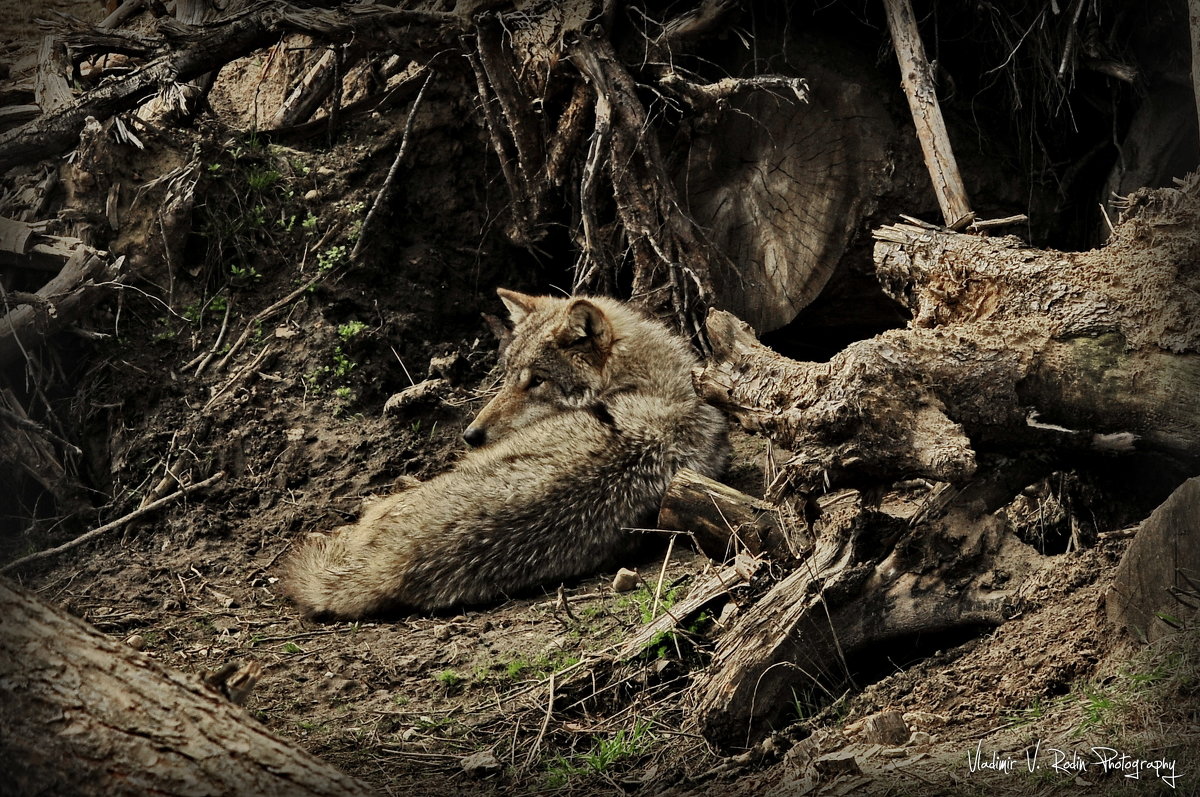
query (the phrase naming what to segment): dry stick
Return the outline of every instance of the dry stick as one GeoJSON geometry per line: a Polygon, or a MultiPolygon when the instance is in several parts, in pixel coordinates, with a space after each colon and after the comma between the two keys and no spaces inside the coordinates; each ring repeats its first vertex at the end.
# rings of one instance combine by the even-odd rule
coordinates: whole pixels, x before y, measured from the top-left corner
{"type": "Polygon", "coordinates": [[[960,229],[974,219],[964,185],[955,160],[943,117],[938,104],[931,71],[917,27],[910,0],[884,0],[888,23],[901,72],[902,84],[909,105],[923,153],[946,225],[951,229],[960,229]]]}
{"type": "Polygon", "coordinates": [[[678,535],[672,534],[670,537],[667,551],[663,562],[655,589],[654,598],[650,615],[652,620],[656,617],[660,603],[662,588],[667,568],[669,564],[672,554],[674,545],[678,535]]]}
{"type": "Polygon", "coordinates": [[[531,767],[535,760],[545,734],[547,730],[553,711],[555,684],[555,673],[551,672],[549,679],[549,692],[546,711],[539,732],[530,749],[530,752],[526,762],[526,767],[531,767]]]}
{"type": "Polygon", "coordinates": [[[184,367],[186,369],[190,368],[198,362],[194,376],[199,377],[215,356],[221,345],[225,337],[228,327],[232,306],[232,301],[227,301],[222,324],[215,342],[207,354],[202,354],[187,363],[184,367]]]}
{"type": "Polygon", "coordinates": [[[272,349],[271,343],[267,343],[259,353],[248,363],[244,366],[222,386],[214,392],[210,399],[207,401],[202,410],[204,412],[211,408],[219,398],[225,394],[232,386],[241,380],[241,378],[258,366],[272,349]]]}
{"type": "Polygon", "coordinates": [[[172,494],[145,506],[139,508],[118,519],[99,527],[57,547],[36,552],[16,560],[0,568],[0,573],[8,572],[23,565],[46,558],[76,547],[124,525],[146,514],[170,503],[189,493],[205,488],[225,477],[225,472],[221,471],[206,479],[184,487],[172,494]]]}
{"type": "Polygon", "coordinates": [[[326,274],[319,271],[312,278],[279,301],[258,313],[250,319],[243,333],[222,359],[216,366],[218,370],[224,369],[230,358],[236,354],[249,338],[258,323],[265,320],[301,295],[315,285],[326,274]]]}
{"type": "Polygon", "coordinates": [[[385,179],[385,181],[365,219],[357,241],[351,253],[350,261],[357,261],[363,242],[367,239],[369,231],[380,207],[388,194],[406,152],[409,139],[414,123],[415,117],[426,90],[435,74],[431,69],[428,75],[417,95],[410,110],[406,121],[398,151],[385,179]]]}

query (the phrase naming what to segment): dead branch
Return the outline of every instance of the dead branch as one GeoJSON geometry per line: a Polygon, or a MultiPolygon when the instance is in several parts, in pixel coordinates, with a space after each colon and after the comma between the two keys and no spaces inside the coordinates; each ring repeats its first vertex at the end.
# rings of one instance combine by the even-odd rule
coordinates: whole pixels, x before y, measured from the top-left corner
{"type": "MultiPolygon", "coordinates": [[[[110,285],[123,281],[126,277],[122,269],[124,258],[112,259],[108,254],[78,244],[71,249],[59,273],[37,292],[41,302],[10,307],[0,321],[0,366],[10,363],[34,350],[43,340],[78,318],[108,292],[110,285]]],[[[61,240],[53,243],[61,246],[65,242],[61,240]]]]}
{"type": "Polygon", "coordinates": [[[778,507],[684,468],[674,476],[663,497],[656,525],[658,529],[687,531],[692,534],[698,547],[709,557],[719,562],[727,561],[743,550],[755,556],[767,554],[782,561],[791,561],[805,546],[804,540],[790,540],[788,525],[778,507]]]}
{"type": "Polygon", "coordinates": [[[177,500],[188,494],[208,487],[224,478],[225,472],[221,471],[199,482],[181,487],[176,492],[145,505],[117,519],[85,533],[57,547],[36,552],[13,561],[0,568],[0,573],[5,573],[19,568],[32,562],[48,558],[79,546],[177,500]]]}
{"type": "Polygon", "coordinates": [[[903,86],[933,185],[946,225],[951,229],[960,229],[971,222],[974,217],[955,159],[937,98],[931,70],[919,33],[910,0],[884,0],[893,43],[900,66],[903,86]]]}

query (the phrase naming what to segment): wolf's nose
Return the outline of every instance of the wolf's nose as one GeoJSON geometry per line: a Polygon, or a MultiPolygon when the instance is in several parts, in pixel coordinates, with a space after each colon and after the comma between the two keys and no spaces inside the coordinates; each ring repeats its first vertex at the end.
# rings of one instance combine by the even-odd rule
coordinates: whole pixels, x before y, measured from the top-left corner
{"type": "Polygon", "coordinates": [[[481,427],[469,426],[463,434],[463,438],[467,444],[473,447],[481,446],[486,441],[487,433],[485,428],[481,427]]]}

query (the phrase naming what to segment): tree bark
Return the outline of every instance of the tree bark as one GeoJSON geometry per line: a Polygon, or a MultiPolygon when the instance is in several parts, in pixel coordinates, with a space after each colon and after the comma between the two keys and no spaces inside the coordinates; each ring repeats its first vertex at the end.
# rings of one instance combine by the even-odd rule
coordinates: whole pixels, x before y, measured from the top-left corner
{"type": "Polygon", "coordinates": [[[886,289],[913,311],[913,325],[850,346],[828,363],[794,362],[760,345],[748,327],[722,312],[708,317],[714,361],[696,376],[699,392],[795,454],[781,469],[773,497],[782,501],[809,498],[845,483],[875,494],[908,475],[945,483],[914,516],[887,514],[854,492],[820,512],[813,552],[723,635],[694,696],[699,729],[712,743],[728,748],[747,746],[785,717],[796,684],[835,692],[855,679],[855,655],[901,638],[951,629],[999,624],[1028,577],[1050,561],[1019,540],[996,512],[1058,456],[1081,450],[1119,453],[1140,449],[1163,452],[1193,467],[1200,465],[1200,273],[1200,177],[1194,176],[1180,188],[1137,192],[1107,247],[1091,252],[1069,253],[1028,249],[1014,239],[988,239],[909,224],[877,231],[876,265],[886,289]]]}
{"type": "Polygon", "coordinates": [[[213,689],[101,634],[82,621],[44,603],[26,591],[0,579],[0,756],[5,762],[5,780],[0,790],[7,794],[146,795],[238,794],[242,795],[368,795],[370,789],[271,734],[213,689]]]}
{"type": "Polygon", "coordinates": [[[1030,249],[1013,238],[991,239],[902,224],[877,231],[876,266],[886,290],[912,310],[912,326],[852,345],[826,363],[804,363],[785,358],[758,343],[750,329],[726,314],[709,314],[709,337],[716,357],[697,378],[700,394],[729,411],[747,428],[763,431],[796,456],[784,465],[779,491],[821,492],[824,485],[881,484],[912,476],[959,484],[976,474],[977,447],[1011,451],[1094,449],[1122,452],[1146,447],[1191,461],[1200,460],[1200,274],[1191,265],[1200,260],[1200,178],[1193,177],[1185,187],[1136,194],[1123,222],[1103,249],[1073,253],[1030,249]]]}

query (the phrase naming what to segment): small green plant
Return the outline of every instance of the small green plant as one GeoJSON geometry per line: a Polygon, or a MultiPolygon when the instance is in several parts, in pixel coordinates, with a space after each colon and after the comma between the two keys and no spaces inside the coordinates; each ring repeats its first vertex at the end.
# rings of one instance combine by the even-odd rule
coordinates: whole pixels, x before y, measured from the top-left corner
{"type": "Polygon", "coordinates": [[[337,331],[342,340],[347,342],[367,329],[367,325],[360,321],[356,320],[352,320],[338,326],[337,331]]]}
{"type": "Polygon", "coordinates": [[[596,737],[593,745],[589,752],[568,757],[558,756],[549,763],[547,771],[550,788],[560,788],[577,776],[588,774],[605,774],[610,772],[619,764],[643,755],[648,751],[653,739],[648,723],[638,720],[630,731],[620,730],[608,738],[596,737]]]}
{"type": "Polygon", "coordinates": [[[1074,735],[1078,736],[1090,729],[1101,727],[1110,724],[1117,711],[1117,702],[1111,697],[1089,689],[1083,700],[1084,718],[1076,730],[1074,735]]]}
{"type": "Polygon", "coordinates": [[[249,171],[246,176],[247,185],[253,190],[260,192],[274,185],[281,179],[282,175],[276,170],[272,168],[263,168],[249,171]]]}
{"type": "Polygon", "coordinates": [[[438,673],[434,676],[436,681],[448,689],[452,689],[458,686],[463,680],[463,676],[454,670],[446,669],[438,673]]]}
{"type": "Polygon", "coordinates": [[[235,263],[230,263],[230,273],[234,280],[242,283],[259,281],[262,275],[252,266],[241,266],[235,263]]]}
{"type": "Polygon", "coordinates": [[[348,376],[357,367],[357,363],[350,359],[343,351],[340,345],[334,348],[333,361],[334,361],[333,374],[336,378],[342,379],[348,376]]]}
{"type": "Polygon", "coordinates": [[[293,642],[288,642],[283,645],[283,652],[290,654],[294,654],[301,653],[302,649],[298,645],[293,642]]]}
{"type": "Polygon", "coordinates": [[[342,245],[332,245],[319,253],[317,259],[317,268],[320,273],[326,273],[330,271],[338,265],[345,259],[349,252],[346,246],[342,245]]]}

